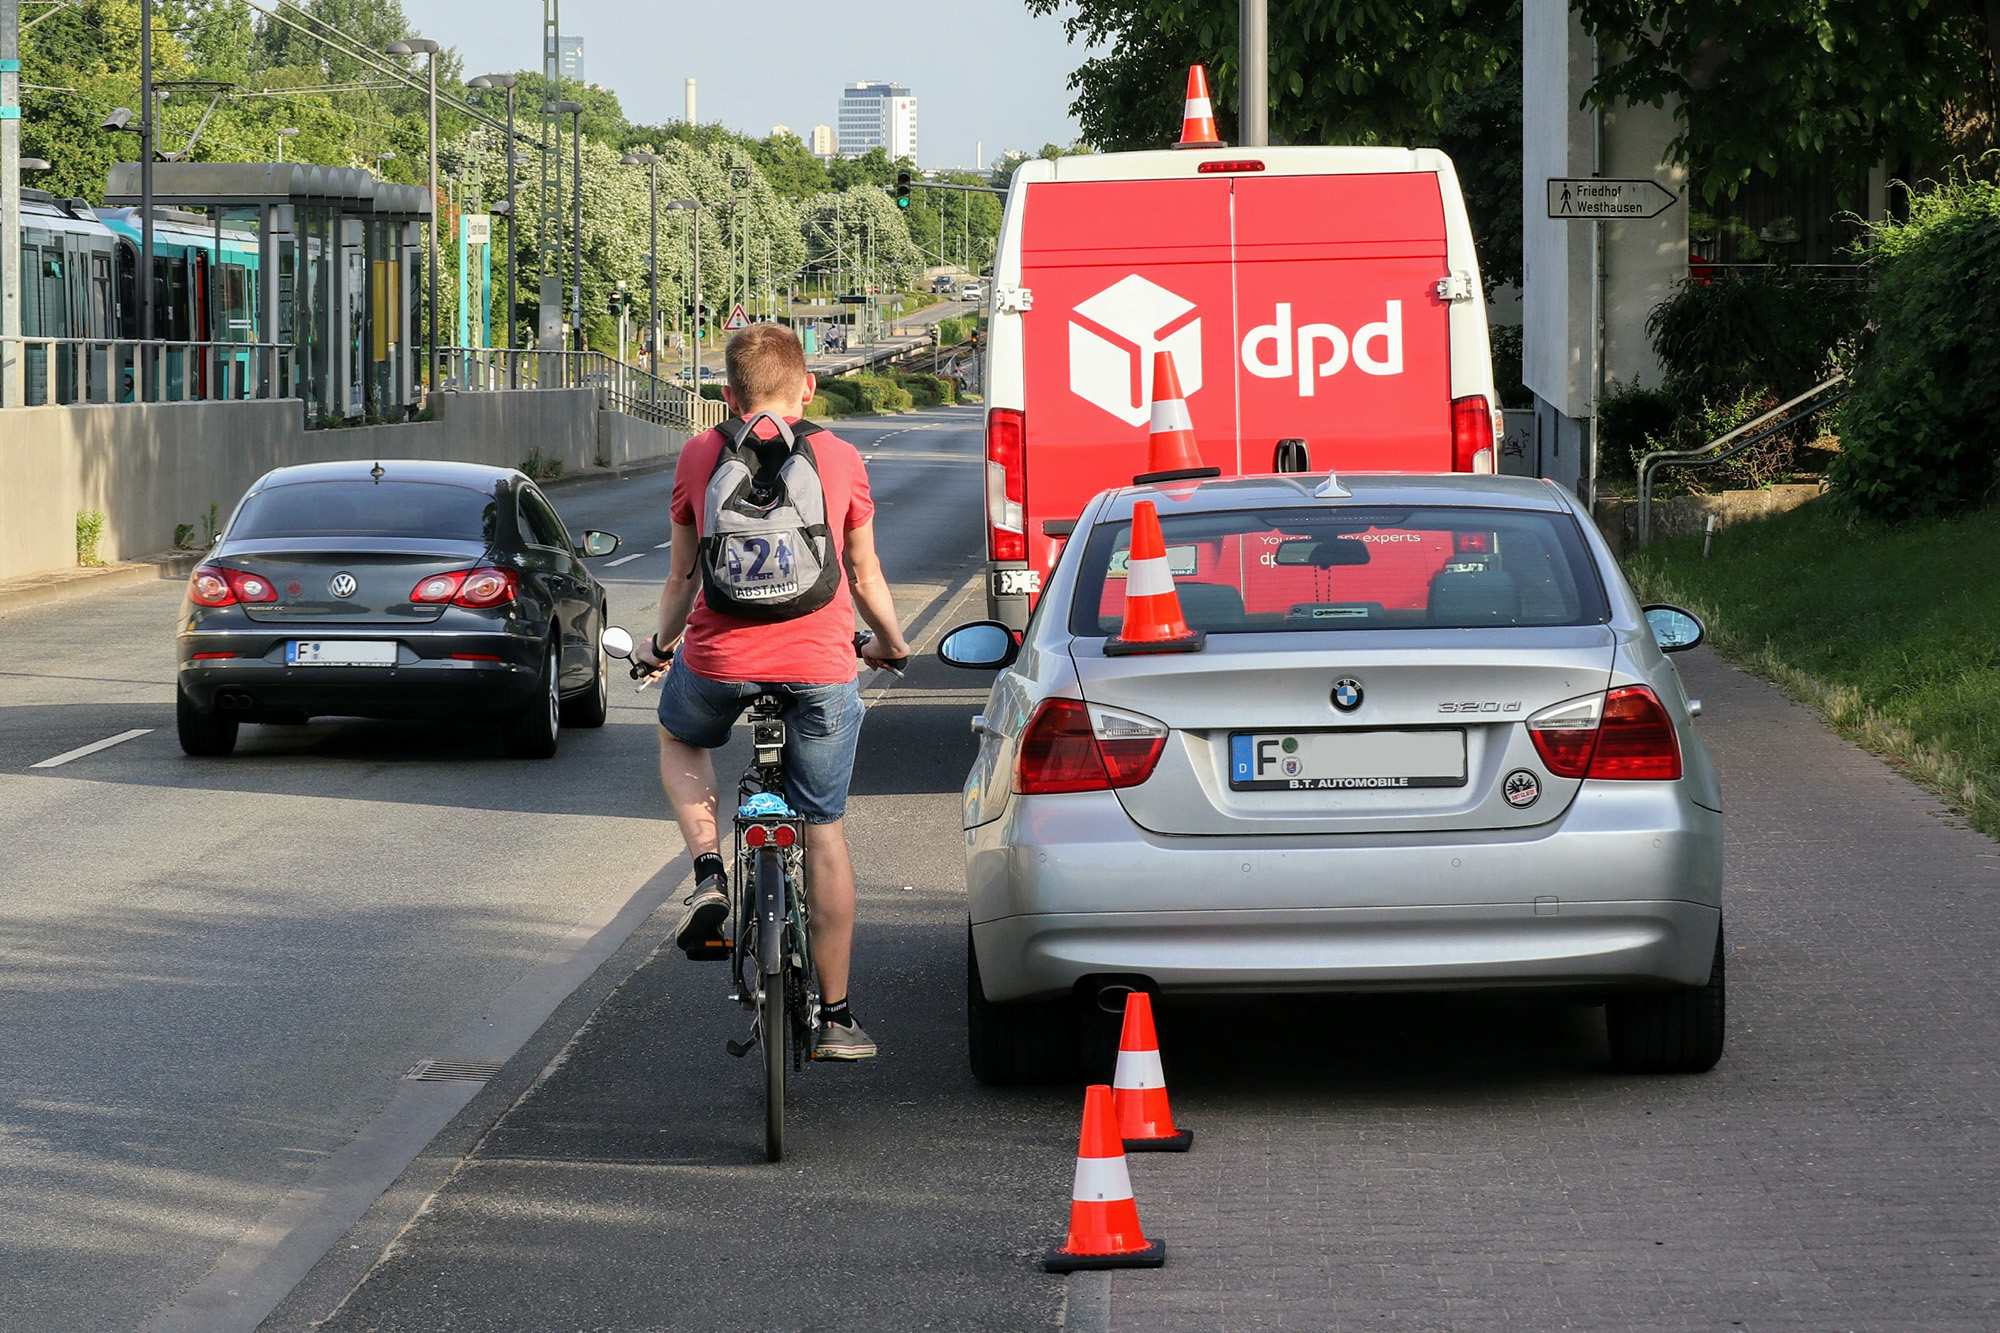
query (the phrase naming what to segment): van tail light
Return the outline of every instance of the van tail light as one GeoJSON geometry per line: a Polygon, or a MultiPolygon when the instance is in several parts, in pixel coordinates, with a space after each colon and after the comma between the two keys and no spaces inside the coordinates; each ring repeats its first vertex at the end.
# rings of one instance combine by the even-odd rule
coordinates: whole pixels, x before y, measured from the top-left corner
{"type": "Polygon", "coordinates": [[[1648,686],[1634,685],[1552,706],[1531,716],[1526,723],[1537,752],[1553,776],[1607,780],[1678,780],[1682,775],[1682,758],[1675,729],[1661,701],[1648,686]]]}
{"type": "Polygon", "coordinates": [[[1019,410],[994,408],[988,412],[986,442],[986,486],[989,558],[995,561],[1025,561],[1027,557],[1024,510],[1025,498],[1025,413],[1019,410]]]}
{"type": "Polygon", "coordinates": [[[1453,470],[1457,472],[1491,474],[1495,472],[1502,420],[1485,395],[1472,395],[1455,399],[1452,404],[1453,454],[1453,470]]]}
{"type": "Polygon", "coordinates": [[[194,570],[190,578],[189,597],[195,604],[212,608],[241,603],[269,603],[277,600],[277,591],[268,579],[251,572],[209,565],[203,565],[194,570]]]}
{"type": "Polygon", "coordinates": [[[477,609],[499,606],[513,601],[518,593],[518,575],[512,570],[487,567],[472,570],[464,574],[462,583],[450,600],[453,605],[477,609]]]}
{"type": "Polygon", "coordinates": [[[1021,737],[1014,790],[1022,794],[1045,794],[1126,788],[1147,781],[1164,751],[1169,728],[1154,719],[1120,710],[1092,708],[1075,699],[1049,699],[1038,708],[1021,737]]]}

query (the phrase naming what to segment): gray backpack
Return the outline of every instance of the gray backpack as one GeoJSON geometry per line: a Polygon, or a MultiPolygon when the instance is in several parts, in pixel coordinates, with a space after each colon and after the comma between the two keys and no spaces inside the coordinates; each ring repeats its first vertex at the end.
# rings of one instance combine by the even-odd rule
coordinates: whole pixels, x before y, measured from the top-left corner
{"type": "Polygon", "coordinates": [[[802,617],[831,603],[841,578],[827,519],[825,495],[809,437],[821,430],[807,421],[790,428],[778,415],[766,411],[748,421],[733,418],[717,428],[724,442],[707,485],[698,559],[706,605],[720,614],[752,621],[779,622],[802,617]],[[765,417],[777,425],[777,438],[760,441],[752,428],[765,417]]]}

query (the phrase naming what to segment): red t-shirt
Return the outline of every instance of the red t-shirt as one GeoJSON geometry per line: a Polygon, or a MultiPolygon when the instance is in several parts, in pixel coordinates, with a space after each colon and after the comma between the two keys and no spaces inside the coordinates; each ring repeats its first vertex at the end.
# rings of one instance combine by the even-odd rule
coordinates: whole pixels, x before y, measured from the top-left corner
{"type": "MultiPolygon", "coordinates": [[[[809,437],[826,502],[827,521],[842,574],[832,600],[818,611],[778,623],[752,622],[710,611],[699,592],[688,620],[680,658],[694,673],[714,680],[825,684],[850,682],[858,675],[852,640],[855,627],[853,603],[844,568],[846,533],[872,520],[875,510],[865,466],[855,447],[823,429],[809,437]]],[[[713,428],[689,441],[678,459],[671,503],[672,522],[700,530],[706,487],[725,441],[713,428]]],[[[775,438],[776,430],[767,422],[759,422],[759,438],[775,438]]]]}

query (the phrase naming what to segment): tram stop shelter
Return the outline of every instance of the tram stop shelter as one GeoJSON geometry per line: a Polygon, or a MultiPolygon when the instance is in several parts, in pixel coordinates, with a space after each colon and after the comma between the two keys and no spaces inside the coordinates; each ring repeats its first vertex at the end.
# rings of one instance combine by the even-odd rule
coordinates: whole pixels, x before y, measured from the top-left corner
{"type": "MultiPolygon", "coordinates": [[[[157,209],[202,210],[215,229],[219,254],[223,228],[247,229],[256,235],[255,300],[247,302],[255,341],[280,343],[293,350],[294,392],[303,400],[309,426],[338,421],[402,419],[417,399],[416,323],[413,314],[422,250],[422,224],[430,220],[433,202],[425,188],[380,181],[367,169],[292,163],[163,162],[153,165],[153,201],[157,209]]],[[[139,164],[117,162],[108,171],[106,205],[140,204],[139,164]]]]}

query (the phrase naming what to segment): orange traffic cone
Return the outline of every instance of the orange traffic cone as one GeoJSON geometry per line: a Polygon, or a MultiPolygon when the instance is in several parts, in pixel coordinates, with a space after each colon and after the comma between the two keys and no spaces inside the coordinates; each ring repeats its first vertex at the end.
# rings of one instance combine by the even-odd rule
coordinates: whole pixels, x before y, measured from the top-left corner
{"type": "Polygon", "coordinates": [[[1134,477],[1135,485],[1221,476],[1220,468],[1204,466],[1173,358],[1167,351],[1155,351],[1153,368],[1151,416],[1148,444],[1148,470],[1134,477]]]}
{"type": "Polygon", "coordinates": [[[1043,1262],[1049,1272],[1136,1267],[1160,1267],[1164,1261],[1164,1241],[1148,1241],[1141,1227],[1112,1107],[1112,1090],[1104,1084],[1087,1087],[1066,1241],[1048,1251],[1043,1262]]]}
{"type": "Polygon", "coordinates": [[[1187,1151],[1191,1145],[1192,1131],[1177,1129],[1171,1113],[1148,993],[1136,990],[1127,993],[1122,1033],[1113,1084],[1113,1101],[1119,1132],[1126,1151],[1187,1151]]]}
{"type": "Polygon", "coordinates": [[[1163,652],[1199,651],[1205,644],[1205,632],[1190,629],[1183,616],[1166,552],[1155,503],[1144,499],[1134,505],[1125,582],[1125,606],[1120,630],[1106,641],[1104,652],[1108,657],[1163,652]]]}
{"type": "Polygon", "coordinates": [[[1213,112],[1204,65],[1194,64],[1189,69],[1182,134],[1175,148],[1214,148],[1223,146],[1213,112]]]}

